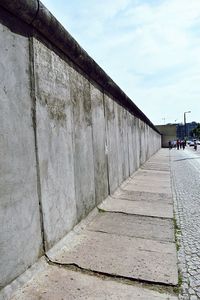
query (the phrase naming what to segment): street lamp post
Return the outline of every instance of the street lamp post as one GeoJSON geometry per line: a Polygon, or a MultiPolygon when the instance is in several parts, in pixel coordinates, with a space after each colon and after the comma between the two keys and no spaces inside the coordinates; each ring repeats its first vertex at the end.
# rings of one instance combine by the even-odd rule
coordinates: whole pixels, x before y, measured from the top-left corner
{"type": "Polygon", "coordinates": [[[186,115],[187,113],[191,113],[191,111],[186,111],[188,112],[184,112],[184,123],[185,135],[185,139],[187,136],[186,123],[186,115]]]}
{"type": "Polygon", "coordinates": [[[165,124],[165,118],[162,118],[163,122],[164,126],[165,124]]]}

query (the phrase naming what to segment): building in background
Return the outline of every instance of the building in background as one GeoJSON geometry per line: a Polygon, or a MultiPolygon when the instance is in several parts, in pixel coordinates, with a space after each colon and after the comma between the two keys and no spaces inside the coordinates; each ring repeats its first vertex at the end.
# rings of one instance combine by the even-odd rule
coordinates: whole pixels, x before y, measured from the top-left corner
{"type": "Polygon", "coordinates": [[[167,124],[165,125],[156,125],[157,130],[158,129],[162,136],[162,147],[164,147],[164,148],[169,146],[169,144],[168,144],[170,140],[173,141],[177,139],[176,131],[177,129],[177,124],[167,124]]]}
{"type": "Polygon", "coordinates": [[[186,136],[187,140],[191,140],[195,138],[191,132],[191,131],[197,127],[197,123],[195,122],[190,122],[192,123],[181,124],[183,123],[177,124],[172,124],[160,125],[156,125],[156,127],[160,132],[162,136],[162,147],[168,147],[169,144],[167,143],[171,140],[172,141],[178,140],[176,139],[183,140],[184,140],[186,136]]]}

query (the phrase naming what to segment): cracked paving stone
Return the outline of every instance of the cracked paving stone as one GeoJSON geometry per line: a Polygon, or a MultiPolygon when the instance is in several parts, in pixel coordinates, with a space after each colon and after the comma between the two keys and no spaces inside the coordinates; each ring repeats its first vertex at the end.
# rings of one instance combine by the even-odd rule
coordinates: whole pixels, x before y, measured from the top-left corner
{"type": "Polygon", "coordinates": [[[68,249],[64,247],[50,259],[66,264],[71,264],[73,263],[84,269],[135,279],[139,280],[176,285],[178,281],[178,277],[176,265],[177,261],[175,243],[162,242],[154,240],[150,240],[117,235],[98,232],[87,231],[87,234],[81,234],[77,236],[77,242],[74,247],[68,249]]]}
{"type": "Polygon", "coordinates": [[[105,300],[111,299],[116,300],[128,300],[132,299],[137,300],[177,300],[177,297],[166,293],[161,293],[144,288],[140,285],[134,285],[126,284],[121,282],[89,275],[55,266],[49,266],[46,270],[42,272],[20,289],[12,296],[11,300],[39,300],[37,299],[46,300],[77,300],[81,299],[88,300],[94,299],[105,300]]]}

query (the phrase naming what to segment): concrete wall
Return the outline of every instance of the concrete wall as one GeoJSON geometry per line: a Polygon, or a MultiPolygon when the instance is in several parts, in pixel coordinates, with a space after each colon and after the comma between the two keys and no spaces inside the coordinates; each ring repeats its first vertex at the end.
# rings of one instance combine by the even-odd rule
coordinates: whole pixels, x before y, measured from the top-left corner
{"type": "Polygon", "coordinates": [[[0,288],[22,273],[26,268],[34,263],[41,254],[41,248],[42,244],[41,233],[38,195],[37,188],[37,177],[35,147],[35,141],[32,116],[33,103],[31,98],[30,91],[29,62],[29,43],[28,39],[20,35],[14,33],[0,23],[0,288]]]}
{"type": "MultiPolygon", "coordinates": [[[[111,88],[108,83],[103,88],[103,83],[97,77],[104,73],[100,70],[98,74],[90,75],[78,66],[75,62],[56,47],[37,31],[2,8],[0,8],[0,136],[0,267],[0,288],[5,286],[30,266],[47,250],[63,237],[99,203],[116,190],[117,187],[154,153],[160,148],[160,135],[145,115],[133,104],[128,99],[116,85],[111,88]]],[[[95,68],[99,70],[93,62],[95,68]]]]}

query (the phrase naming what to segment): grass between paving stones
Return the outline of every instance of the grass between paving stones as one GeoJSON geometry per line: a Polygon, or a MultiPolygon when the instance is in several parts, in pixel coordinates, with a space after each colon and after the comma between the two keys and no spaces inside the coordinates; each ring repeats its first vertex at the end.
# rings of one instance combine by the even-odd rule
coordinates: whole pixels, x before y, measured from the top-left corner
{"type": "MultiPolygon", "coordinates": [[[[178,225],[175,215],[175,212],[174,214],[174,219],[173,217],[174,227],[174,231],[176,247],[177,253],[179,252],[181,244],[180,242],[181,234],[181,230],[179,226],[178,225]]],[[[180,294],[182,287],[182,283],[183,281],[181,272],[179,268],[178,269],[178,283],[177,287],[174,287],[174,291],[176,294],[180,294]]]]}
{"type": "Polygon", "coordinates": [[[176,218],[174,216],[173,220],[174,224],[174,230],[175,240],[177,252],[179,251],[180,247],[180,241],[181,231],[179,226],[178,226],[176,218]]]}
{"type": "Polygon", "coordinates": [[[174,295],[177,294],[177,290],[173,286],[160,283],[152,282],[148,282],[141,280],[119,276],[112,274],[107,274],[105,273],[82,268],[75,264],[70,264],[60,263],[56,261],[53,261],[46,256],[47,263],[52,266],[55,267],[63,268],[74,271],[89,275],[90,276],[94,276],[106,281],[113,281],[128,285],[134,286],[147,289],[158,292],[164,294],[166,293],[170,295],[174,295]]]}
{"type": "Polygon", "coordinates": [[[97,207],[100,214],[101,213],[105,213],[107,211],[101,208],[97,207]]]}
{"type": "MultiPolygon", "coordinates": [[[[134,279],[134,280],[129,279],[125,278],[117,278],[117,276],[111,276],[111,278],[101,274],[94,274],[99,277],[100,277],[105,280],[109,280],[111,279],[125,284],[143,287],[144,288],[162,293],[167,293],[173,295],[173,294],[178,295],[180,291],[180,289],[182,282],[182,277],[180,272],[178,270],[178,286],[169,286],[156,283],[150,283],[144,282],[141,280],[134,279]]],[[[174,222],[175,238],[177,251],[178,251],[180,247],[177,235],[178,233],[180,236],[180,229],[177,224],[175,217],[173,220],[174,222]]],[[[93,275],[93,271],[85,270],[81,272],[89,275],[93,275]]],[[[99,212],[99,213],[103,213],[107,212],[107,211],[101,208],[97,207],[99,212]]]]}

